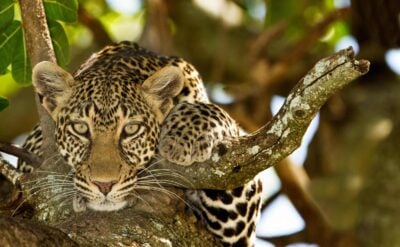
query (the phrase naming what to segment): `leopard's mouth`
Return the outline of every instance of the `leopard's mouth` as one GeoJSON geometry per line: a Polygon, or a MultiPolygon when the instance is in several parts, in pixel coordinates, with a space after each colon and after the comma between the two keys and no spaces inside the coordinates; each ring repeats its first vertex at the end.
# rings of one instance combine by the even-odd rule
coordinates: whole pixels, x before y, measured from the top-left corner
{"type": "Polygon", "coordinates": [[[128,201],[127,200],[115,202],[116,201],[110,201],[110,200],[106,198],[102,201],[87,201],[86,204],[88,208],[97,211],[116,211],[124,208],[128,205],[128,201]]]}

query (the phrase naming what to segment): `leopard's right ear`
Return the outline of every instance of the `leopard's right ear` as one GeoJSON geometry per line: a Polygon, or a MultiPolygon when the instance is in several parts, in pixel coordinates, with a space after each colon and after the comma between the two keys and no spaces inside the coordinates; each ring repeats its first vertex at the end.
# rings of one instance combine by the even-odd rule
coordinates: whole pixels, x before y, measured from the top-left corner
{"type": "Polygon", "coordinates": [[[64,106],[71,94],[71,88],[75,83],[75,82],[71,74],[70,74],[57,65],[48,61],[44,61],[37,64],[33,69],[32,82],[35,89],[39,96],[40,101],[43,106],[50,114],[55,121],[58,113],[62,106],[64,106]]]}

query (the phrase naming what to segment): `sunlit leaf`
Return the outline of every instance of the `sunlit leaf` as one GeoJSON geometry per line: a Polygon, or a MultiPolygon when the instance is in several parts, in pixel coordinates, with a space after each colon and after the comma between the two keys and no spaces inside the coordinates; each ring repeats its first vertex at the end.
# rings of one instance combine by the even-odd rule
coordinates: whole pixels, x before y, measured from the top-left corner
{"type": "Polygon", "coordinates": [[[0,97],[0,111],[4,110],[9,104],[8,100],[4,98],[0,97]]]}
{"type": "Polygon", "coordinates": [[[76,22],[77,20],[78,1],[76,0],[44,0],[44,4],[47,18],[53,20],[59,20],[64,22],[71,23],[76,22]]]}
{"type": "Polygon", "coordinates": [[[12,62],[12,76],[14,80],[18,83],[23,84],[29,84],[31,81],[31,70],[32,70],[30,61],[28,55],[24,38],[23,37],[22,29],[20,29],[17,33],[16,38],[17,44],[17,48],[14,52],[14,56],[12,62]]]}
{"type": "Polygon", "coordinates": [[[7,27],[13,21],[14,15],[14,1],[12,0],[1,0],[0,3],[0,30],[1,30],[7,27]]]}
{"type": "Polygon", "coordinates": [[[13,21],[7,28],[1,31],[0,32],[0,74],[3,74],[7,72],[7,68],[10,63],[12,62],[13,58],[13,53],[18,42],[18,33],[21,32],[21,23],[18,21],[13,21]]]}
{"type": "Polygon", "coordinates": [[[53,45],[57,59],[58,64],[63,67],[69,62],[69,46],[68,39],[65,33],[63,26],[59,23],[55,21],[49,21],[49,26],[50,34],[52,39],[53,45]]]}

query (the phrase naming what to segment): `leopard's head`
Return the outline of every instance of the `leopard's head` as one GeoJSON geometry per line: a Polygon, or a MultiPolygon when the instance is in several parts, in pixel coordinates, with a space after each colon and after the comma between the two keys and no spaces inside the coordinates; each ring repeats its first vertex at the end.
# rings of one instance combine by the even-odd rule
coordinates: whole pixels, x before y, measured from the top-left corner
{"type": "Polygon", "coordinates": [[[33,69],[33,84],[43,106],[50,114],[56,123],[55,137],[59,152],[74,171],[74,186],[78,193],[80,202],[73,201],[75,210],[83,210],[82,203],[91,209],[105,211],[117,210],[124,207],[131,198],[137,179],[138,173],[147,166],[155,153],[161,123],[173,105],[172,98],[179,93],[183,85],[183,80],[181,72],[177,67],[167,66],[155,72],[142,83],[132,83],[127,76],[114,75],[99,71],[83,74],[74,77],[53,63],[47,62],[41,62],[33,69]]]}

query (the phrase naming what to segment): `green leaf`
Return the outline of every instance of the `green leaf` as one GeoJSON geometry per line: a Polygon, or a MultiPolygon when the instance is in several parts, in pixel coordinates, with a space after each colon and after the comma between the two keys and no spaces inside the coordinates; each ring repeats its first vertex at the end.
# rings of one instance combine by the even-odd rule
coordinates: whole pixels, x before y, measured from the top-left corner
{"type": "Polygon", "coordinates": [[[67,63],[68,65],[69,59],[69,46],[68,39],[65,32],[63,27],[59,22],[55,21],[49,21],[49,26],[50,34],[52,39],[53,47],[54,48],[58,64],[62,67],[65,67],[67,63]]]}
{"type": "Polygon", "coordinates": [[[0,111],[4,110],[9,104],[8,100],[4,98],[0,97],[0,111]]]}
{"type": "Polygon", "coordinates": [[[22,32],[21,27],[21,23],[18,21],[13,21],[7,28],[1,31],[0,32],[0,74],[6,74],[8,65],[12,62],[14,54],[13,54],[16,49],[18,42],[19,37],[18,36],[19,32],[22,32]]]}
{"type": "Polygon", "coordinates": [[[0,30],[1,30],[7,27],[13,21],[14,15],[14,1],[12,0],[1,0],[0,3],[0,30]]]}
{"type": "Polygon", "coordinates": [[[14,54],[14,56],[12,62],[12,76],[14,80],[18,83],[23,84],[27,84],[31,83],[32,71],[31,64],[29,59],[25,42],[23,35],[22,29],[20,29],[17,33],[17,45],[18,49],[15,49],[14,54]]]}
{"type": "Polygon", "coordinates": [[[58,20],[69,23],[73,23],[77,21],[78,0],[44,0],[44,3],[46,15],[48,19],[53,20],[58,20]]]}

